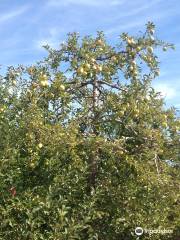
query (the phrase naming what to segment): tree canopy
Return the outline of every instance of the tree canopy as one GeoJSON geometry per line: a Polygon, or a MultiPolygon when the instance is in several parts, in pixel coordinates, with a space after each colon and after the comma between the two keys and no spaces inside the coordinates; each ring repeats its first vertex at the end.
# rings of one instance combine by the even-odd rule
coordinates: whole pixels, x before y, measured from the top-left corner
{"type": "MultiPolygon", "coordinates": [[[[165,108],[164,100],[161,96],[152,86],[152,82],[160,73],[158,50],[166,51],[174,45],[161,41],[156,37],[154,24],[149,22],[144,33],[140,33],[136,36],[131,36],[127,33],[122,33],[114,46],[108,42],[103,32],[97,32],[97,36],[86,36],[82,38],[76,33],[69,34],[66,42],[61,44],[59,49],[53,49],[49,46],[45,46],[48,52],[48,56],[38,63],[28,66],[9,67],[6,74],[0,78],[0,195],[0,239],[58,239],[82,239],[97,240],[138,239],[134,231],[137,226],[146,229],[172,229],[172,234],[154,234],[152,239],[178,239],[179,230],[179,171],[178,166],[180,159],[180,121],[176,114],[176,108],[165,108]],[[166,164],[169,159],[171,164],[166,164]]],[[[143,235],[143,239],[151,239],[148,233],[143,235]]]]}

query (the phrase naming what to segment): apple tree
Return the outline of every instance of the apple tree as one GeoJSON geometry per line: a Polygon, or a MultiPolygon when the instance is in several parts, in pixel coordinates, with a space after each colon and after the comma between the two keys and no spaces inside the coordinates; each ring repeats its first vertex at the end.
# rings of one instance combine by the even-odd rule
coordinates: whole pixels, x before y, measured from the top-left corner
{"type": "MultiPolygon", "coordinates": [[[[157,56],[160,49],[166,51],[174,46],[158,39],[155,33],[155,25],[149,22],[144,33],[133,37],[127,33],[121,33],[116,46],[112,46],[107,40],[103,32],[97,32],[97,37],[87,36],[82,38],[76,33],[69,34],[66,42],[61,44],[59,49],[53,49],[49,46],[45,46],[48,56],[36,64],[28,66],[9,67],[5,76],[1,76],[0,95],[0,132],[1,136],[0,145],[0,190],[1,194],[0,203],[0,239],[103,239],[138,239],[134,231],[137,226],[147,229],[170,229],[171,233],[153,235],[153,239],[178,239],[179,230],[178,226],[179,214],[177,210],[179,201],[179,173],[178,169],[180,157],[180,121],[177,116],[175,108],[165,109],[163,97],[152,87],[152,82],[160,73],[159,61],[157,56]],[[166,160],[171,160],[168,165],[166,160]]],[[[143,239],[149,239],[150,235],[146,232],[143,239]]]]}

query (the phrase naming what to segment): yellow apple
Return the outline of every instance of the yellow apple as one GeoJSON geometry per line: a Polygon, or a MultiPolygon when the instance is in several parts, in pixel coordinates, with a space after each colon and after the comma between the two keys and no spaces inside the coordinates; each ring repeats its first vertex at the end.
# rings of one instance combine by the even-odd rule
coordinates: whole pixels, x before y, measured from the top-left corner
{"type": "Polygon", "coordinates": [[[132,43],[130,38],[127,38],[127,43],[130,44],[132,43]]]}
{"type": "Polygon", "coordinates": [[[102,52],[104,50],[102,49],[104,48],[100,47],[97,49],[102,52]]]}
{"type": "Polygon", "coordinates": [[[99,38],[96,42],[97,45],[103,45],[104,44],[102,40],[100,39],[99,38]]]}
{"type": "Polygon", "coordinates": [[[135,44],[135,40],[132,38],[131,40],[132,44],[135,44]]]}
{"type": "Polygon", "coordinates": [[[114,63],[117,59],[116,56],[112,56],[111,59],[114,63]]]}
{"type": "Polygon", "coordinates": [[[73,58],[72,61],[72,65],[75,66],[76,66],[78,62],[76,58],[73,58]]]}
{"type": "Polygon", "coordinates": [[[175,131],[178,132],[180,131],[180,126],[175,126],[175,131]]]}
{"type": "Polygon", "coordinates": [[[109,70],[108,66],[107,65],[103,65],[103,71],[106,72],[109,70]]]}
{"type": "Polygon", "coordinates": [[[33,67],[29,67],[28,70],[28,72],[31,76],[34,72],[34,68],[33,67]]]}
{"type": "Polygon", "coordinates": [[[33,134],[30,133],[29,136],[30,139],[33,139],[33,134]]]}
{"type": "Polygon", "coordinates": [[[102,66],[100,65],[99,66],[98,64],[97,69],[100,73],[102,70],[102,66]]]}
{"type": "Polygon", "coordinates": [[[42,74],[42,72],[39,77],[40,83],[40,85],[46,87],[44,86],[48,86],[48,76],[46,74],[42,74]]]}
{"type": "Polygon", "coordinates": [[[135,68],[133,72],[134,77],[136,77],[138,74],[138,72],[135,68]]]}
{"type": "Polygon", "coordinates": [[[147,51],[151,54],[153,53],[153,48],[151,47],[147,47],[147,51]]]}
{"type": "Polygon", "coordinates": [[[135,67],[136,65],[136,61],[134,60],[133,59],[132,63],[135,67]]]}
{"type": "Polygon", "coordinates": [[[35,167],[35,164],[34,163],[30,163],[30,167],[33,168],[35,167]]]}
{"type": "Polygon", "coordinates": [[[164,119],[167,120],[167,115],[163,115],[164,119]]]}
{"type": "Polygon", "coordinates": [[[82,67],[78,68],[77,72],[80,74],[83,74],[84,73],[84,69],[85,68],[82,67]]]}
{"type": "Polygon", "coordinates": [[[46,167],[47,166],[49,165],[49,161],[47,159],[45,162],[46,167]]]}
{"type": "Polygon", "coordinates": [[[163,152],[163,149],[159,149],[158,152],[159,154],[163,154],[164,150],[163,152]]]}
{"type": "Polygon", "coordinates": [[[152,62],[153,58],[152,60],[152,57],[148,56],[147,60],[150,62],[152,62]]]}
{"type": "Polygon", "coordinates": [[[89,70],[91,66],[89,63],[86,63],[84,67],[87,69],[85,70],[89,70]]]}
{"type": "Polygon", "coordinates": [[[133,38],[128,38],[127,41],[128,44],[131,45],[135,44],[135,42],[133,38]]]}
{"type": "Polygon", "coordinates": [[[5,107],[3,106],[1,107],[0,108],[0,113],[3,113],[5,111],[5,107]]]}
{"type": "Polygon", "coordinates": [[[167,122],[163,121],[162,123],[162,127],[166,128],[168,126],[167,122]]]}
{"type": "Polygon", "coordinates": [[[158,77],[160,75],[160,71],[158,70],[156,70],[155,73],[158,77]]]}
{"type": "Polygon", "coordinates": [[[94,58],[90,58],[90,62],[95,63],[96,61],[94,58]]]}
{"type": "Polygon", "coordinates": [[[41,144],[40,142],[38,145],[39,148],[42,148],[43,146],[42,142],[41,144]]]}
{"type": "Polygon", "coordinates": [[[132,67],[131,65],[129,68],[130,71],[133,71],[134,69],[133,65],[132,67]]]}
{"type": "Polygon", "coordinates": [[[52,93],[50,93],[50,97],[53,98],[56,96],[52,93]]]}
{"type": "Polygon", "coordinates": [[[145,61],[147,61],[147,56],[143,54],[142,53],[141,58],[145,61]]]}
{"type": "Polygon", "coordinates": [[[65,90],[65,86],[62,84],[58,87],[63,91],[65,90]]]}
{"type": "Polygon", "coordinates": [[[16,80],[13,80],[12,83],[15,87],[17,82],[16,81],[16,80]]]}
{"type": "Polygon", "coordinates": [[[40,81],[40,85],[44,87],[48,86],[48,81],[46,80],[42,80],[44,81],[40,81]]]}
{"type": "Polygon", "coordinates": [[[135,109],[134,112],[135,115],[139,114],[139,110],[137,109],[135,109]]]}
{"type": "Polygon", "coordinates": [[[93,65],[93,70],[97,70],[97,65],[93,65]]]}
{"type": "MultiPolygon", "coordinates": [[[[38,87],[38,84],[34,82],[32,84],[32,88],[34,88],[38,87]]],[[[28,89],[27,91],[29,91],[28,89]]]]}
{"type": "Polygon", "coordinates": [[[39,80],[42,81],[47,81],[48,79],[47,75],[46,74],[42,74],[39,76],[39,80]]]}
{"type": "Polygon", "coordinates": [[[121,111],[120,110],[118,114],[120,117],[124,115],[124,111],[122,110],[121,111]]]}
{"type": "Polygon", "coordinates": [[[139,52],[142,48],[141,46],[137,46],[136,50],[139,52]]]}
{"type": "Polygon", "coordinates": [[[84,57],[85,59],[89,59],[89,55],[87,54],[85,54],[84,57]]]}
{"type": "Polygon", "coordinates": [[[124,151],[123,153],[123,150],[121,150],[117,152],[121,155],[123,155],[124,151]]]}

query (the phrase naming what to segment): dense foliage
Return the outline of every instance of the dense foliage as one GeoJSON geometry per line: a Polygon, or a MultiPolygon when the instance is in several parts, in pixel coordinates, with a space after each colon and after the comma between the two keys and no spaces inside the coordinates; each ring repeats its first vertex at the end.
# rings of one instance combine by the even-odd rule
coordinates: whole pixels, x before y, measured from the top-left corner
{"type": "MultiPolygon", "coordinates": [[[[86,36],[81,40],[76,32],[69,35],[67,41],[61,45],[57,51],[47,46],[48,56],[43,61],[31,66],[9,67],[5,76],[1,76],[0,93],[0,224],[0,239],[5,240],[41,239],[64,240],[76,239],[123,240],[138,239],[134,231],[137,226],[148,229],[170,229],[174,233],[168,234],[153,234],[153,239],[178,239],[179,230],[179,176],[178,165],[180,158],[180,121],[177,117],[175,108],[166,109],[162,97],[151,87],[151,81],[160,74],[156,48],[160,48],[164,51],[173,46],[157,39],[154,32],[155,28],[152,23],[148,23],[145,33],[135,37],[129,36],[126,32],[121,35],[116,46],[109,44],[102,32],[98,32],[96,37],[86,36]],[[171,160],[171,164],[167,164],[166,159],[171,160]]],[[[150,234],[143,234],[142,239],[151,239],[150,234]]]]}

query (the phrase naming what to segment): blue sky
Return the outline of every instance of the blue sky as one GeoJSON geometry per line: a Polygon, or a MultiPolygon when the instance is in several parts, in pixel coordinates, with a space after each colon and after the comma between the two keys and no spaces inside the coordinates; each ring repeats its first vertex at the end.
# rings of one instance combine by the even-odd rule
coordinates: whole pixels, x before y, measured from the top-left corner
{"type": "Polygon", "coordinates": [[[131,34],[135,34],[144,29],[147,21],[153,21],[157,28],[156,35],[161,39],[175,44],[176,50],[171,50],[165,53],[159,53],[161,64],[161,74],[159,78],[154,81],[154,85],[157,90],[161,91],[166,98],[167,105],[173,105],[180,109],[180,17],[180,1],[178,0],[95,0],[33,0],[29,1],[17,0],[0,0],[0,63],[3,69],[9,65],[26,64],[31,64],[43,58],[46,54],[45,50],[40,46],[47,43],[56,48],[60,42],[64,41],[68,32],[78,31],[81,35],[90,34],[95,35],[97,30],[103,30],[109,40],[113,42],[117,41],[119,34],[124,31],[131,34]]]}

